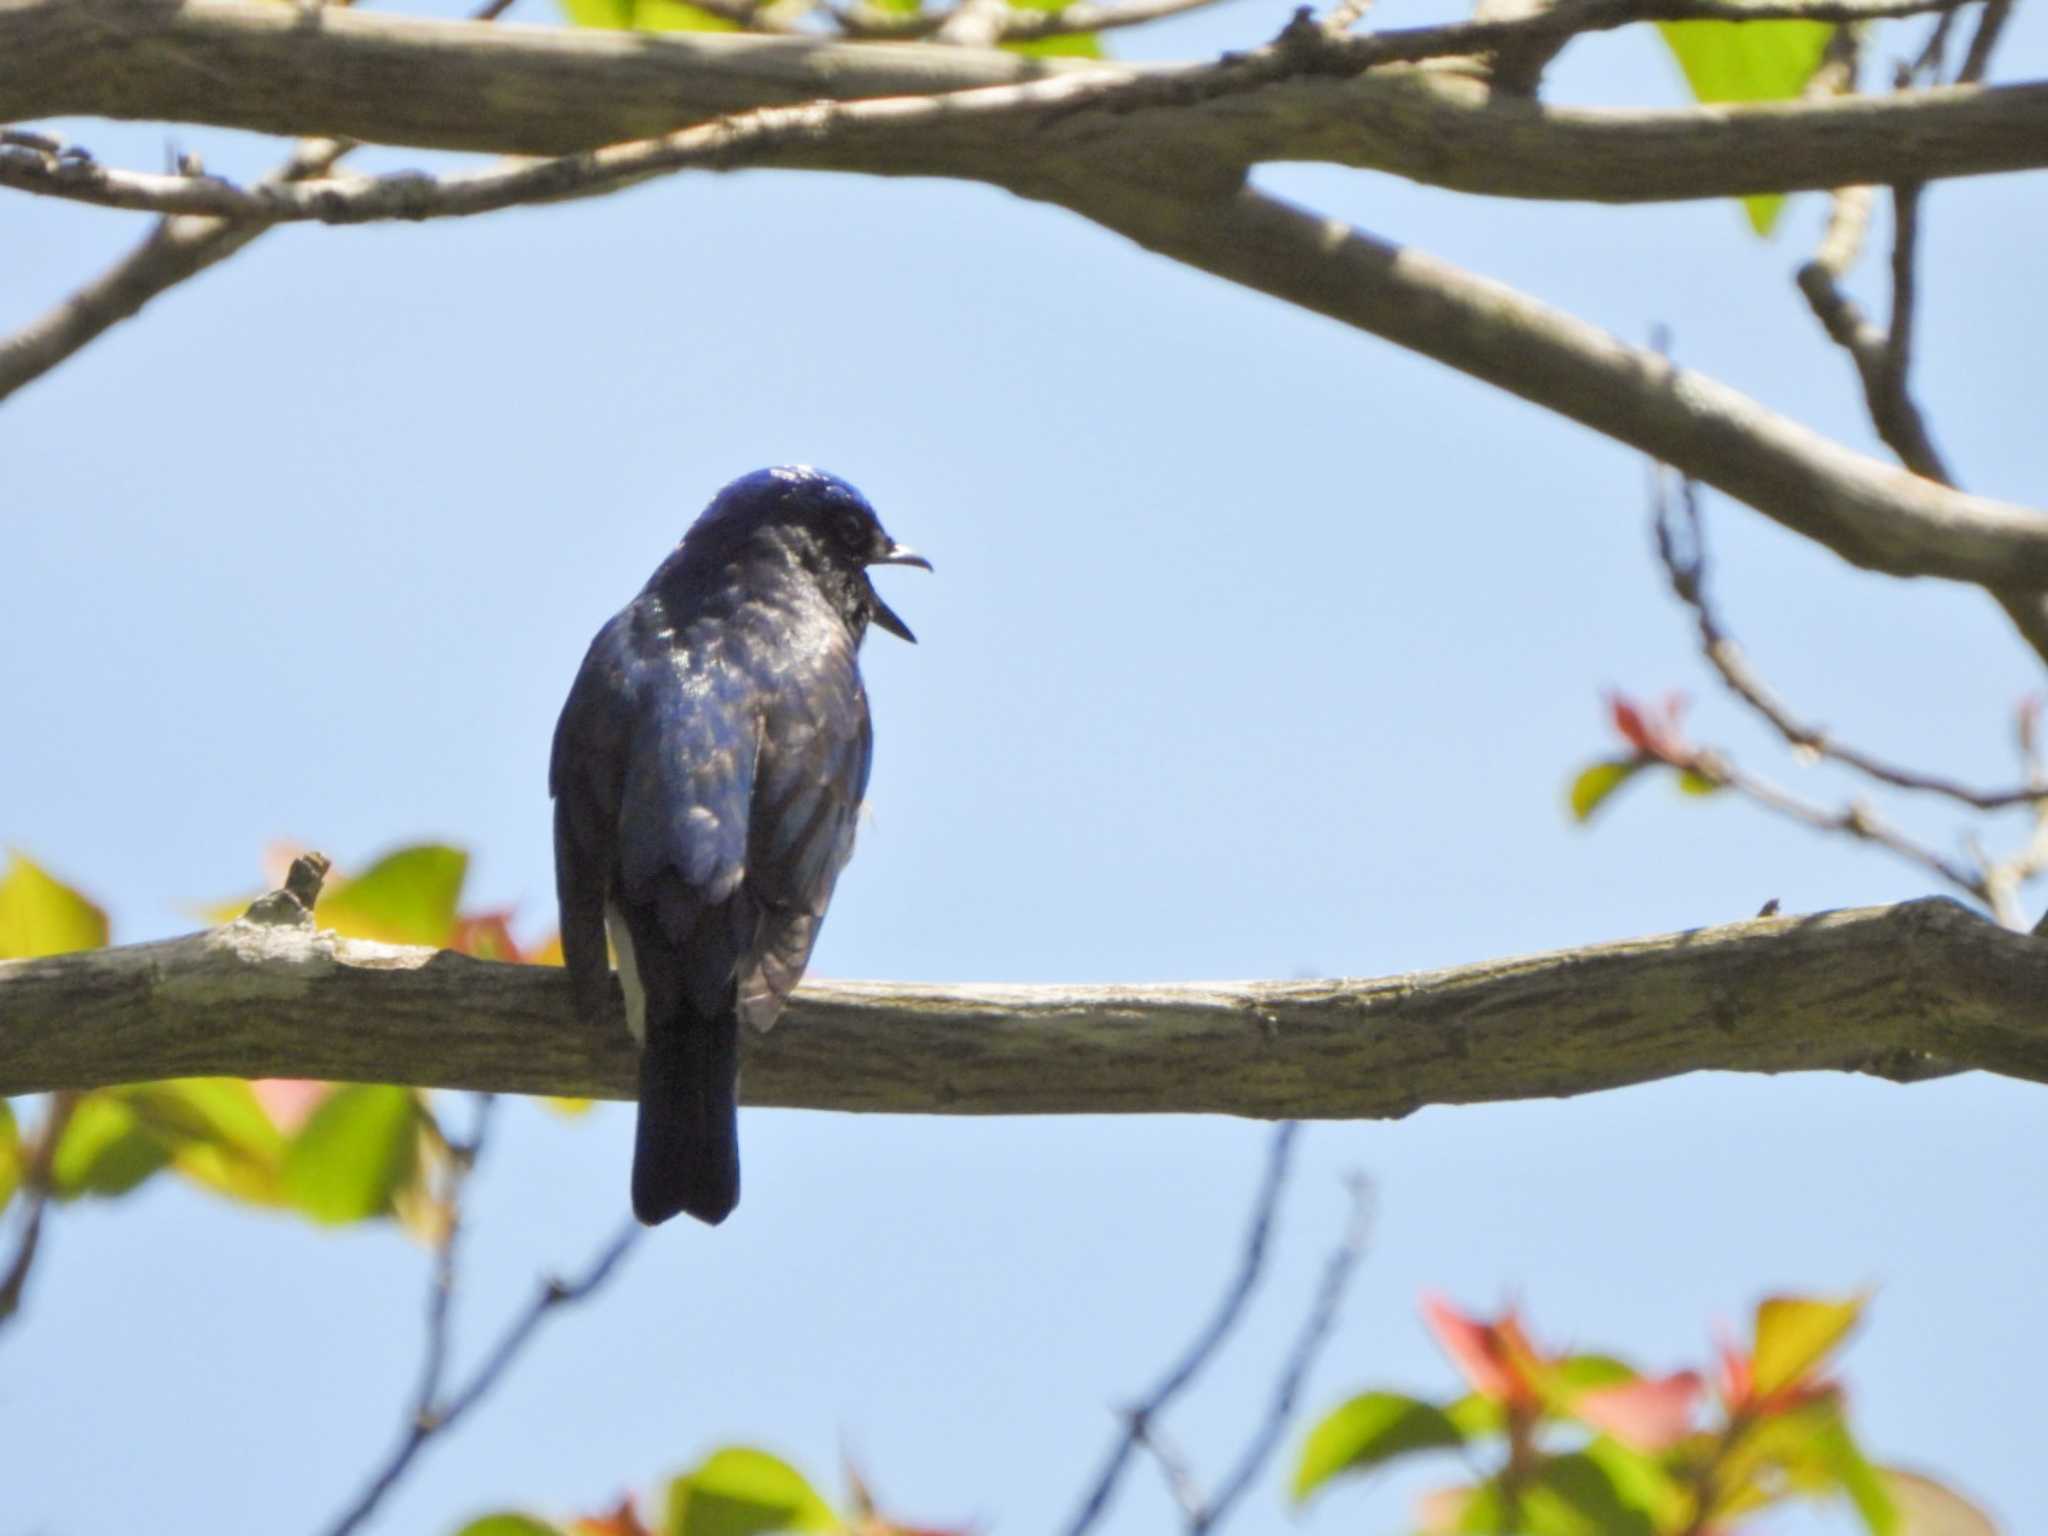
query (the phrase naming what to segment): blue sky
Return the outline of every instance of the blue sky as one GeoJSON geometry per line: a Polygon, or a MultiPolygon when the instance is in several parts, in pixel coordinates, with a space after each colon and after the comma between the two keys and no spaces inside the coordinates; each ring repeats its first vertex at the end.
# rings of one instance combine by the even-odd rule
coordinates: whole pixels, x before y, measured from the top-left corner
{"type": "MultiPolygon", "coordinates": [[[[1918,872],[1719,801],[1635,786],[1590,830],[1563,813],[1570,772],[1607,750],[1601,691],[1687,689],[1698,734],[1826,799],[1845,782],[1790,763],[1708,680],[1649,556],[1641,462],[1614,444],[1364,336],[1163,262],[1067,214],[974,186],[759,173],[667,181],[598,202],[419,227],[278,231],[11,400],[0,425],[6,601],[0,604],[0,835],[98,896],[128,941],[187,929],[194,904],[249,888],[269,840],[310,841],[348,865],[421,837],[473,849],[472,895],[551,923],[546,741],[583,647],[725,479],[766,462],[810,461],[848,475],[938,570],[881,577],[922,644],[868,647],[878,743],[870,819],[816,956],[819,975],[1041,981],[1382,974],[1732,920],[1774,896],[1794,913],[1925,895],[1918,872]]],[[[662,1228],[600,1304],[556,1323],[506,1390],[407,1483],[380,1528],[438,1532],[489,1506],[588,1509],[735,1440],[781,1450],[835,1491],[842,1447],[901,1514],[1038,1532],[1070,1510],[1128,1402],[1201,1322],[1232,1266],[1267,1132],[1223,1118],[932,1120],[755,1111],[743,1116],[747,1199],[725,1229],[662,1228]]],[[[1452,1389],[1414,1311],[1425,1285],[1479,1308],[1520,1297],[1542,1337],[1677,1366],[1768,1290],[1878,1288],[1870,1325],[1845,1362],[1869,1449],[1950,1476],[2017,1530],[2048,1522],[2027,1367],[2047,1264],[2040,1090],[1979,1076],[1928,1085],[1701,1076],[1574,1101],[1421,1112],[1403,1123],[1309,1126],[1260,1309],[1171,1428],[1197,1472],[1219,1475],[1252,1425],[1343,1216],[1340,1174],[1362,1168],[1380,1190],[1372,1252],[1307,1396],[1312,1414],[1365,1385],[1452,1389]]],[[[417,1362],[424,1259],[390,1232],[319,1233],[159,1182],[129,1202],[62,1211],[0,1384],[9,1530],[309,1529],[337,1510],[390,1440],[417,1362]]],[[[1263,184],[1537,294],[1636,341],[1668,325],[1676,355],[1851,443],[1869,443],[1848,367],[1820,338],[1789,281],[1823,216],[1808,197],[1761,243],[1730,204],[1628,210],[1468,200],[1357,172],[1274,166],[1263,184]]],[[[1780,690],[1858,743],[1963,775],[2009,779],[2011,709],[2041,676],[1979,594],[1862,575],[1719,499],[1709,517],[1723,607],[1780,690]]],[[[2041,503],[2035,312],[2047,182],[2040,174],[1938,186],[1928,197],[1919,381],[1939,438],[1971,489],[2041,503]]],[[[565,1123],[516,1105],[478,1182],[460,1346],[472,1352],[545,1268],[575,1266],[624,1215],[630,1111],[565,1123]]],[[[140,235],[135,218],[9,198],[0,327],[34,315],[140,235]]],[[[1646,36],[1582,43],[1554,78],[1560,100],[1675,102],[1677,74],[1646,36]]],[[[1286,8],[1247,1],[1125,43],[1127,51],[1190,57],[1270,36],[1286,8]]],[[[1333,1491],[1305,1529],[1399,1528],[1413,1482],[1333,1491]]],[[[249,136],[177,130],[216,170],[254,174],[277,152],[249,136]]],[[[1157,1478],[1138,1467],[1108,1529],[1151,1532],[1172,1515],[1157,1478]]],[[[104,158],[160,164],[162,129],[74,124],[104,158]]],[[[2048,19],[2020,8],[2000,74],[2044,73],[2048,19]]],[[[1269,1482],[1235,1528],[1275,1531],[1289,1518],[1269,1482]]],[[[1960,829],[1938,806],[1900,816],[1947,847],[1960,829]]],[[[1881,258],[1855,276],[1881,302],[1881,258]]]]}

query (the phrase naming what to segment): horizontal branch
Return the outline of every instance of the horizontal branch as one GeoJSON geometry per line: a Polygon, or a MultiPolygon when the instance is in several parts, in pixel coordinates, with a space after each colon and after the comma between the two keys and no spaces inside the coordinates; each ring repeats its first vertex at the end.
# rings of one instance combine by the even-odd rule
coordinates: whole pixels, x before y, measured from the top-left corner
{"type": "Polygon", "coordinates": [[[750,163],[883,174],[959,176],[1013,186],[1037,165],[1084,156],[1127,168],[1156,159],[1226,177],[1264,160],[1324,161],[1387,171],[1432,184],[1505,196],[1613,201],[1686,199],[1977,174],[2048,166],[2048,83],[1662,111],[1574,109],[1498,97],[1467,70],[1396,66],[1656,16],[1872,12],[1853,0],[1730,5],[1728,0],[1588,0],[1526,18],[1307,40],[1307,34],[1213,64],[1146,67],[1025,58],[1002,50],[725,34],[645,34],[432,21],[337,7],[289,7],[262,0],[0,0],[0,122],[73,114],[202,123],[294,135],[321,134],[394,144],[515,154],[563,154],[665,133],[723,114],[790,103],[966,93],[934,120],[887,121],[750,163]]]}
{"type": "MultiPolygon", "coordinates": [[[[1258,1117],[1385,1118],[1433,1105],[1572,1095],[1697,1071],[1851,1070],[1909,1079],[1930,1074],[1929,1059],[2048,1083],[2048,943],[2002,930],[1945,900],[1756,922],[1372,981],[1255,982],[1107,987],[824,983],[804,987],[775,1031],[748,1041],[744,1082],[748,1103],[822,1109],[942,1113],[1224,1113],[1258,1117]]],[[[293,1076],[623,1099],[635,1093],[635,1050],[622,1024],[596,1034],[575,1023],[566,973],[337,938],[302,923],[245,920],[180,939],[0,965],[0,1096],[184,1075],[293,1076]]]]}

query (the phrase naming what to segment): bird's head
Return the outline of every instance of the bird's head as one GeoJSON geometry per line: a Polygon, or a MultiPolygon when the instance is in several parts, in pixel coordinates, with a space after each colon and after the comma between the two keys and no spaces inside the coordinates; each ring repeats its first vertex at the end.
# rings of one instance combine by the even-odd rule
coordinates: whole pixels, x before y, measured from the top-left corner
{"type": "Polygon", "coordinates": [[[841,478],[807,466],[785,466],[754,471],[724,487],[688,534],[684,544],[752,549],[771,548],[800,565],[827,595],[856,634],[870,622],[913,644],[916,636],[874,590],[867,568],[877,565],[911,565],[931,570],[930,560],[890,538],[863,494],[841,478]]]}

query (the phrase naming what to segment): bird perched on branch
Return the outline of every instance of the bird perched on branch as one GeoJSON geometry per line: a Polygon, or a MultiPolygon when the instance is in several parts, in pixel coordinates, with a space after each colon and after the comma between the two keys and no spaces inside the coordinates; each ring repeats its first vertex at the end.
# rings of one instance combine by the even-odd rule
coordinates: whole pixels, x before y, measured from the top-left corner
{"type": "Polygon", "coordinates": [[[557,724],[550,763],[562,946],[580,1016],[595,1028],[610,1018],[607,937],[618,962],[629,1028],[641,1044],[640,1102],[632,1181],[633,1209],[650,1226],[683,1211],[715,1225],[738,1203],[736,1103],[739,1025],[771,1026],[806,967],[837,878],[850,855],[871,763],[872,727],[856,655],[870,622],[910,642],[915,636],[873,589],[868,566],[930,564],[888,536],[864,497],[845,481],[806,466],[759,470],[724,487],[638,594],[593,640],[557,724]]]}

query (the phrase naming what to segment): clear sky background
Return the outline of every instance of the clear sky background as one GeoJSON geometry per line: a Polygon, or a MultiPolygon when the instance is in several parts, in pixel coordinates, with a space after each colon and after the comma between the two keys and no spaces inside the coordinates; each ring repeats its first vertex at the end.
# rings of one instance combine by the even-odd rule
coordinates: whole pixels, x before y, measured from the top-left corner
{"type": "MultiPolygon", "coordinates": [[[[1697,733],[1827,799],[1844,781],[1791,763],[1708,680],[1649,554],[1642,462],[1615,444],[1372,339],[1163,262],[1069,215],[975,186],[758,173],[664,181],[604,201],[415,227],[276,232],[11,400],[0,424],[0,834],[100,898],[124,941],[189,929],[194,905],[251,888],[271,839],[302,839],[355,866],[397,842],[446,838],[473,849],[472,899],[517,904],[527,933],[552,926],[546,744],[582,649],[724,480],[760,464],[807,460],[845,473],[938,568],[880,578],[923,644],[868,646],[878,746],[869,822],[813,967],[824,976],[1087,981],[1391,973],[1744,918],[1771,896],[1795,913],[1925,895],[1921,873],[1720,800],[1636,785],[1589,830],[1565,816],[1570,773],[1610,750],[1601,691],[1688,689],[1697,733]]],[[[598,1305],[558,1320],[498,1397],[418,1469],[377,1528],[435,1534],[488,1507],[587,1510],[732,1441],[780,1450],[836,1495],[843,1447],[899,1514],[1019,1536],[1058,1527],[1094,1470],[1115,1422],[1205,1317],[1231,1268],[1268,1133],[1231,1119],[929,1119],[749,1111],[744,1205],[724,1229],[662,1228],[598,1305]]],[[[2048,1524],[2037,1411],[2048,1155],[2042,1090],[1977,1075],[1928,1085],[1704,1075],[1567,1102],[1424,1111],[1401,1123],[1308,1126],[1271,1273],[1249,1326],[1168,1428],[1199,1474],[1218,1475],[1252,1428],[1344,1214],[1341,1173],[1366,1170],[1381,1193],[1371,1253],[1307,1396],[1311,1415],[1369,1384],[1447,1395],[1454,1380],[1416,1319],[1424,1286],[1482,1310],[1519,1297],[1541,1338],[1680,1366],[1767,1291],[1877,1289],[1870,1324],[1845,1361],[1867,1447],[1947,1475],[2019,1531],[2048,1524]]],[[[0,1375],[0,1532],[308,1531],[331,1517],[389,1445],[418,1363],[425,1257],[390,1230],[317,1231],[157,1180],[130,1201],[62,1210],[0,1375]]],[[[1730,204],[1625,209],[1478,201],[1330,168],[1269,167],[1261,183],[1527,290],[1638,342],[1666,324],[1678,357],[1856,445],[1870,442],[1852,379],[1791,286],[1824,212],[1809,196],[1761,243],[1730,204]]],[[[1735,504],[1710,500],[1719,592],[1738,633],[1786,696],[1865,746],[1983,780],[2011,778],[2010,712],[2041,674],[1979,593],[1861,575],[1735,504]]],[[[2044,176],[1941,184],[1928,196],[1919,382],[1941,441],[1973,490],[2046,501],[2039,373],[2044,176]]],[[[514,1104],[476,1185],[459,1343],[471,1353],[546,1269],[578,1266],[625,1214],[630,1110],[567,1123],[514,1104]]],[[[0,203],[0,327],[25,321],[141,236],[140,219],[12,197],[0,203]]],[[[1678,73],[1647,34],[1578,43],[1552,76],[1558,100],[1676,103],[1678,73]]],[[[1244,1],[1118,44],[1127,54],[1196,57],[1270,37],[1287,7],[1244,1]]],[[[1416,1482],[1333,1489],[1304,1530],[1399,1529],[1416,1482]]],[[[177,129],[217,170],[254,175],[278,152],[251,137],[177,129]]],[[[2048,13],[2021,6],[1998,73],[2048,74],[2048,13]]],[[[161,164],[163,129],[69,124],[107,159],[161,164]]],[[[1138,1466],[1108,1530],[1172,1528],[1160,1480],[1138,1466]]],[[[1277,1473],[1237,1518],[1247,1534],[1288,1525],[1277,1473]]],[[[1938,806],[1900,814],[1946,847],[1961,829],[1938,806]]],[[[1881,245],[1856,280],[1881,305],[1881,245]]],[[[1435,14],[1386,0],[1389,27],[1435,14]]]]}

